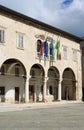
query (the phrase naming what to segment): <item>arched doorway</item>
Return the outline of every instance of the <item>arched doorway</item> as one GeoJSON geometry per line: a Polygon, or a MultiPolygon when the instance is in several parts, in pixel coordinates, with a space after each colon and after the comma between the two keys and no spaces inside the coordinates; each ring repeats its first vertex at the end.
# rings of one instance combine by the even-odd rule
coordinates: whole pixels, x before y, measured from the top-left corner
{"type": "Polygon", "coordinates": [[[29,101],[32,102],[39,102],[43,100],[43,88],[44,82],[43,84],[44,77],[45,73],[44,75],[44,70],[42,66],[39,64],[34,64],[31,68],[30,73],[31,77],[29,83],[29,101]]]}
{"type": "Polygon", "coordinates": [[[49,100],[53,101],[51,100],[57,100],[58,98],[58,87],[59,75],[59,71],[57,70],[58,69],[53,66],[51,66],[48,70],[48,75],[47,88],[47,93],[49,100]]]}
{"type": "Polygon", "coordinates": [[[26,97],[24,97],[25,93],[25,89],[24,91],[25,87],[24,88],[25,84],[26,70],[25,68],[21,61],[20,61],[17,59],[6,59],[8,60],[4,61],[0,69],[0,90],[1,94],[0,92],[1,101],[5,100],[3,101],[8,102],[21,102],[25,100],[24,98],[26,97]]]}
{"type": "Polygon", "coordinates": [[[62,99],[65,100],[76,100],[76,81],[74,71],[73,73],[72,69],[68,68],[66,68],[63,73],[63,77],[62,75],[63,79],[62,84],[62,99]]]}

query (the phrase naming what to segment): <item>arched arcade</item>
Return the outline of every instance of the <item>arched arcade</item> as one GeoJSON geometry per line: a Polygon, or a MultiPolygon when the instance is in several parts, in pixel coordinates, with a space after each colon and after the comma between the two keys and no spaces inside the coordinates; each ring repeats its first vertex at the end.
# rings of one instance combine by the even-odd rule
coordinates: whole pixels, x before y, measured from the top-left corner
{"type": "Polygon", "coordinates": [[[6,59],[8,60],[4,61],[0,68],[0,98],[1,102],[21,102],[22,100],[22,103],[25,99],[25,84],[26,70],[22,62],[17,59],[16,59],[10,58],[12,59],[6,59]]]}
{"type": "Polygon", "coordinates": [[[36,64],[32,65],[32,66],[30,70],[30,74],[29,85],[29,101],[32,102],[36,102],[43,101],[43,93],[44,79],[45,75],[43,67],[39,64],[36,64]]]}
{"type": "Polygon", "coordinates": [[[63,78],[62,85],[62,100],[76,100],[76,80],[75,75],[72,69],[70,68],[66,68],[63,73],[62,78],[63,78]]]}

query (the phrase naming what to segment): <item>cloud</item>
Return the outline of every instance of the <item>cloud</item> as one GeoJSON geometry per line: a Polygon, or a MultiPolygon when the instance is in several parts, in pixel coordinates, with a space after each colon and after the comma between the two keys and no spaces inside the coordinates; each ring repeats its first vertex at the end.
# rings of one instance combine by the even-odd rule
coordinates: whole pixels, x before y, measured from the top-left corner
{"type": "Polygon", "coordinates": [[[74,0],[71,5],[67,8],[63,9],[62,7],[61,10],[61,14],[62,18],[61,16],[60,20],[64,20],[63,21],[60,26],[62,29],[66,30],[67,28],[67,31],[72,33],[73,34],[77,35],[78,36],[83,36],[84,34],[83,28],[84,26],[84,21],[83,23],[84,17],[84,10],[83,9],[84,5],[84,1],[82,0],[74,0]]]}
{"type": "Polygon", "coordinates": [[[84,9],[83,11],[84,4],[84,0],[53,0],[55,1],[50,0],[46,1],[47,0],[29,0],[31,1],[26,0],[22,1],[20,0],[14,1],[16,0],[0,0],[0,4],[1,2],[2,4],[7,6],[8,7],[13,9],[26,15],[36,19],[40,21],[44,22],[48,24],[56,27],[57,28],[63,29],[63,30],[71,33],[78,36],[84,36],[84,32],[83,30],[84,24],[83,20],[84,22],[84,9]]]}
{"type": "Polygon", "coordinates": [[[64,8],[68,7],[72,4],[73,0],[64,0],[62,4],[63,9],[64,8]]]}

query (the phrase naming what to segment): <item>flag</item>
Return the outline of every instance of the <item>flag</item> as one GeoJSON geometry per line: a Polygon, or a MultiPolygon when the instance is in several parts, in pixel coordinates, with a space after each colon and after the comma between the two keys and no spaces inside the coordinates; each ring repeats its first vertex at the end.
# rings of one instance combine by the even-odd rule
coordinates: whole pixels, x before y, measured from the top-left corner
{"type": "Polygon", "coordinates": [[[60,44],[60,40],[57,40],[56,48],[57,50],[57,59],[60,60],[62,59],[61,49],[60,44]]]}
{"type": "Polygon", "coordinates": [[[56,48],[59,52],[60,44],[60,40],[57,40],[56,48]]]}
{"type": "Polygon", "coordinates": [[[43,55],[44,44],[41,40],[40,52],[40,55],[43,55]]]}
{"type": "Polygon", "coordinates": [[[54,40],[52,38],[50,45],[50,53],[52,57],[53,60],[54,58],[54,40]]]}
{"type": "Polygon", "coordinates": [[[44,53],[47,58],[48,56],[48,44],[47,39],[44,43],[44,53]]]}

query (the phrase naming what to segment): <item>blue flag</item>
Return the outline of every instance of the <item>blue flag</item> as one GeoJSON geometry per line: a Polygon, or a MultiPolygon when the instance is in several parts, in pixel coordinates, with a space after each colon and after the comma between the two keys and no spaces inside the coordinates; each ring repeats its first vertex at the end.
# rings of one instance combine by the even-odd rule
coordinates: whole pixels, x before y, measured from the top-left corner
{"type": "Polygon", "coordinates": [[[47,58],[48,56],[48,44],[47,39],[44,43],[44,53],[47,58]]]}

